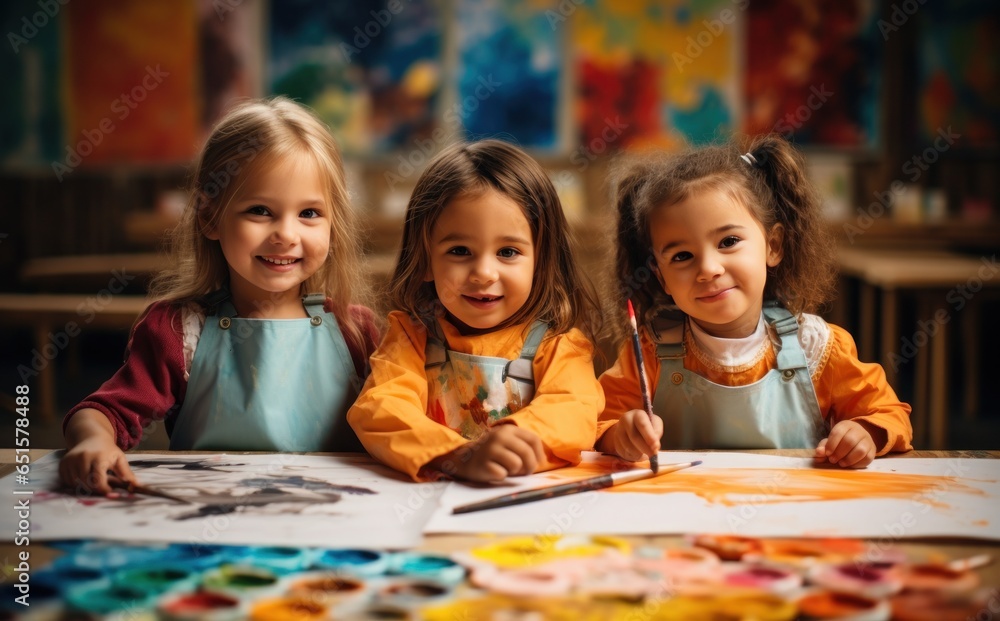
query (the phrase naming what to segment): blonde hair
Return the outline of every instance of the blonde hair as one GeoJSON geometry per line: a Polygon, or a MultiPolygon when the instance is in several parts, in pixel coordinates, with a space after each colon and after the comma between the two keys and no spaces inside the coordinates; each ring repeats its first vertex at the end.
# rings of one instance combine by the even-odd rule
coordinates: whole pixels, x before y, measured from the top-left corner
{"type": "Polygon", "coordinates": [[[580,271],[573,255],[573,243],[564,212],[552,182],[539,164],[519,148],[499,140],[484,140],[453,145],[434,158],[417,182],[407,207],[400,253],[389,286],[393,306],[427,325],[442,311],[433,282],[424,282],[424,276],[430,267],[430,235],[436,221],[449,202],[461,195],[474,195],[490,190],[500,193],[520,206],[532,232],[535,249],[535,264],[531,291],[525,305],[497,328],[539,319],[550,323],[551,334],[559,334],[577,327],[595,341],[602,326],[599,306],[591,284],[580,271]]]}
{"type": "Polygon", "coordinates": [[[743,142],[702,148],[675,155],[644,155],[642,160],[623,164],[615,176],[615,200],[618,220],[615,265],[618,308],[624,308],[626,299],[631,299],[641,321],[648,321],[655,312],[672,301],[663,291],[651,270],[655,265],[647,217],[653,209],[678,203],[704,191],[719,190],[747,208],[768,234],[778,223],[783,227],[781,263],[773,268],[769,268],[763,297],[778,300],[793,313],[814,312],[833,296],[836,271],[833,240],[823,222],[820,198],[805,174],[804,160],[794,147],[777,135],[767,135],[743,142]]]}
{"type": "Polygon", "coordinates": [[[360,245],[356,217],[351,207],[340,153],[327,127],[307,108],[284,97],[271,99],[248,101],[235,107],[220,120],[209,137],[195,165],[187,207],[171,237],[172,267],[157,276],[151,284],[151,295],[154,299],[178,303],[201,302],[204,296],[225,286],[229,278],[229,269],[218,241],[209,239],[204,233],[218,225],[231,205],[237,201],[247,183],[276,162],[288,157],[305,156],[312,159],[320,172],[330,206],[331,234],[330,253],[323,265],[300,286],[300,293],[322,293],[332,299],[333,309],[347,338],[363,344],[362,330],[348,311],[349,304],[369,302],[368,286],[356,277],[360,270],[360,245]]]}

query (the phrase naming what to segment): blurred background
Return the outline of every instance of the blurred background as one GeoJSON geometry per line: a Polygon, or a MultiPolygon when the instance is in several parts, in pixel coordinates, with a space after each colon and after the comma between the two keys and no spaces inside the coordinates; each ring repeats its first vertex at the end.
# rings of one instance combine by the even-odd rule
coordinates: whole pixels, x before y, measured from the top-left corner
{"type": "MultiPolygon", "coordinates": [[[[823,315],[854,333],[862,359],[882,362],[901,397],[913,404],[917,448],[1000,448],[1000,390],[997,386],[1000,221],[1000,10],[992,0],[550,0],[396,0],[365,2],[287,0],[7,0],[0,11],[7,46],[0,53],[4,89],[0,101],[0,275],[0,446],[15,446],[15,387],[26,383],[31,389],[31,447],[61,447],[60,416],[117,370],[150,275],[163,266],[164,237],[184,206],[188,167],[213,124],[233,102],[249,97],[284,94],[312,107],[330,126],[345,154],[353,202],[365,222],[369,277],[381,283],[393,264],[409,192],[429,158],[456,139],[496,137],[522,145],[550,171],[592,274],[604,272],[611,219],[607,173],[616,156],[654,149],[676,150],[723,140],[735,133],[781,133],[805,153],[841,253],[841,293],[823,315]]],[[[163,429],[151,428],[144,448],[166,446],[163,429]]],[[[616,347],[607,341],[597,372],[614,360],[616,347]]]]}

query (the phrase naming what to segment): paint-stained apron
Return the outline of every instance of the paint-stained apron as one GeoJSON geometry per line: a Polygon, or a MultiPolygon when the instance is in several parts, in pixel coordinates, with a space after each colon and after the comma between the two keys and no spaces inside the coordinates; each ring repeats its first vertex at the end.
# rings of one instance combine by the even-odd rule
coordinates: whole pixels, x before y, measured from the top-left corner
{"type": "Polygon", "coordinates": [[[428,416],[437,422],[450,428],[470,440],[478,438],[495,422],[516,412],[530,402],[534,395],[534,382],[532,364],[538,346],[548,328],[547,323],[536,321],[529,330],[519,357],[513,360],[496,357],[474,355],[450,350],[443,334],[429,333],[425,349],[426,359],[425,370],[428,383],[428,416]]]}
{"type": "Polygon", "coordinates": [[[661,367],[654,403],[654,412],[663,419],[664,429],[660,445],[665,449],[756,449],[815,448],[824,424],[805,355],[798,340],[798,323],[794,315],[774,302],[767,302],[763,310],[765,320],[775,331],[780,342],[776,352],[777,366],[756,382],[743,386],[721,386],[683,367],[686,354],[685,335],[688,320],[652,321],[650,326],[661,367]]]}
{"type": "Polygon", "coordinates": [[[310,318],[296,319],[247,319],[238,317],[226,291],[210,295],[210,308],[193,358],[186,395],[170,437],[170,449],[176,450],[359,451],[361,446],[346,420],[346,412],[358,395],[360,384],[351,356],[335,316],[324,311],[322,293],[303,296],[303,305],[310,318]]]}

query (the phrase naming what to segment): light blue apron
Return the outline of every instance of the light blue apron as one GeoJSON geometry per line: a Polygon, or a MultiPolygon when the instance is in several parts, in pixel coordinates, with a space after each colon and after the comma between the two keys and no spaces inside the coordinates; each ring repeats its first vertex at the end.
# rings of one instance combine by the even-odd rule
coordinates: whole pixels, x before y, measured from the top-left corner
{"type": "Polygon", "coordinates": [[[721,386],[683,367],[686,354],[685,335],[688,320],[654,320],[650,326],[661,367],[654,403],[654,412],[664,420],[664,430],[660,445],[665,449],[758,449],[815,448],[823,422],[807,361],[798,339],[798,322],[790,312],[773,302],[765,303],[763,312],[766,322],[775,329],[781,344],[776,352],[777,366],[756,382],[745,386],[721,386]]]}
{"type": "Polygon", "coordinates": [[[471,441],[479,437],[495,422],[516,412],[530,402],[534,395],[533,360],[539,344],[548,328],[546,323],[537,320],[529,330],[519,358],[513,360],[497,357],[473,355],[450,350],[443,335],[429,332],[425,349],[426,361],[425,368],[428,384],[428,416],[437,422],[447,426],[471,441]]]}
{"type": "Polygon", "coordinates": [[[170,436],[170,449],[176,450],[319,451],[361,451],[360,443],[346,421],[346,412],[358,395],[360,384],[351,356],[334,315],[324,311],[322,293],[303,296],[303,305],[310,318],[296,319],[248,319],[238,317],[226,291],[211,295],[205,324],[193,358],[186,395],[170,436]]]}

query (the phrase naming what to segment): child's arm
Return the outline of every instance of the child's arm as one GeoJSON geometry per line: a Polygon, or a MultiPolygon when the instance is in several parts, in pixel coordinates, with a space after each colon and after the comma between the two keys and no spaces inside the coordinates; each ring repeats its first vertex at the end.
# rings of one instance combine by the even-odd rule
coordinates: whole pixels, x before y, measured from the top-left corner
{"type": "MultiPolygon", "coordinates": [[[[119,455],[137,445],[142,436],[143,427],[155,420],[161,420],[182,402],[186,385],[184,377],[184,359],[179,310],[160,304],[153,306],[136,324],[130,337],[123,366],[95,392],[71,409],[63,419],[63,431],[68,450],[63,459],[69,462],[59,468],[65,484],[76,487],[79,481],[67,475],[88,476],[92,470],[95,450],[103,448],[110,454],[119,455]]],[[[94,475],[106,485],[106,477],[103,471],[94,475]]],[[[105,455],[104,463],[116,463],[105,455]]],[[[102,487],[94,491],[108,491],[102,487]]]]}
{"type": "Polygon", "coordinates": [[[115,442],[115,431],[108,418],[98,410],[85,408],[80,410],[67,422],[64,432],[68,450],[61,460],[59,467],[60,477],[64,484],[73,488],[79,493],[92,494],[107,494],[112,490],[108,484],[108,470],[112,472],[124,481],[136,482],[125,455],[115,442]]]}
{"type": "Polygon", "coordinates": [[[426,331],[401,312],[394,312],[389,315],[387,332],[380,345],[370,358],[371,372],[360,395],[348,413],[348,421],[367,451],[381,462],[418,480],[425,478],[420,470],[436,458],[451,452],[468,443],[466,439],[446,426],[429,418],[426,413],[428,393],[426,375],[424,370],[426,331]]]}
{"type": "Polygon", "coordinates": [[[910,421],[910,405],[901,402],[888,382],[881,366],[875,363],[865,363],[858,360],[855,344],[851,336],[839,326],[830,325],[831,332],[828,359],[816,385],[821,410],[825,412],[831,428],[830,435],[817,446],[816,459],[847,467],[864,468],[876,457],[892,452],[900,452],[912,449],[912,427],[910,421]]]}
{"type": "Polygon", "coordinates": [[[650,417],[646,411],[639,409],[628,411],[599,438],[596,449],[601,452],[618,456],[622,459],[634,462],[646,459],[651,455],[658,453],[663,429],[663,420],[656,416],[650,417]]]}
{"type": "Polygon", "coordinates": [[[535,393],[530,404],[504,419],[504,423],[513,424],[538,436],[544,448],[544,456],[536,469],[540,471],[580,462],[580,451],[592,449],[594,443],[597,417],[604,405],[603,392],[594,374],[593,359],[593,346],[580,330],[574,329],[566,333],[543,340],[533,362],[535,393]]]}
{"type": "Polygon", "coordinates": [[[520,428],[513,424],[504,424],[500,421],[481,437],[431,461],[427,467],[462,479],[481,482],[499,482],[510,476],[521,476],[533,473],[546,457],[540,437],[530,431],[520,428]]]}
{"type": "MultiPolygon", "coordinates": [[[[602,452],[615,455],[629,461],[639,461],[659,450],[663,427],[662,420],[658,417],[650,418],[643,408],[636,358],[632,344],[627,341],[620,350],[616,363],[602,374],[599,380],[605,395],[606,405],[598,420],[596,449],[602,452]]],[[[644,338],[644,333],[640,333],[644,359],[647,365],[646,373],[651,394],[655,394],[658,378],[658,368],[652,370],[647,366],[657,361],[651,342],[644,338]]]]}

